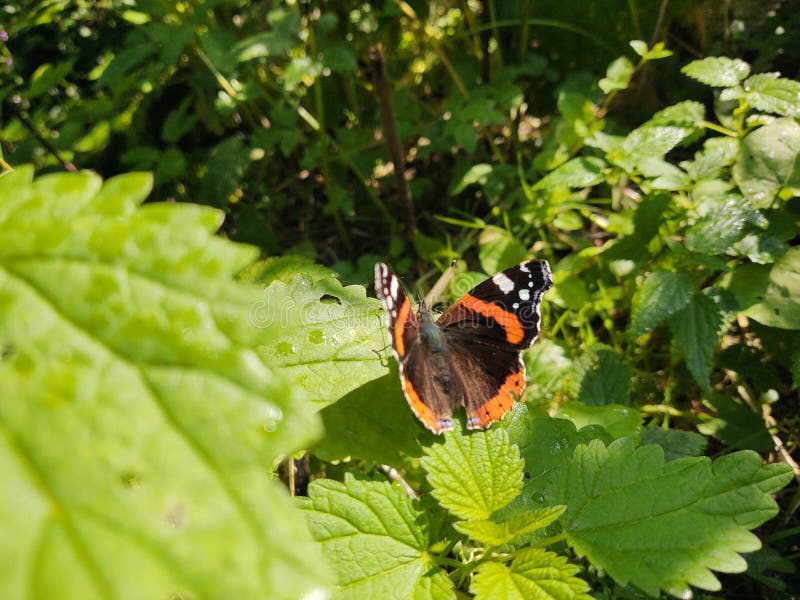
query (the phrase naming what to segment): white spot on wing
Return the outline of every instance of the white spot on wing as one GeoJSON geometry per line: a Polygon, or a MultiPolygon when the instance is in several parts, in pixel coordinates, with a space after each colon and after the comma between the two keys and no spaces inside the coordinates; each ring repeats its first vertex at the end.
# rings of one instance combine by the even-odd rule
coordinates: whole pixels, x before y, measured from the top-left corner
{"type": "Polygon", "coordinates": [[[397,297],[398,289],[398,281],[396,277],[392,277],[391,284],[391,295],[393,298],[397,297]]]}
{"type": "Polygon", "coordinates": [[[525,289],[523,289],[519,291],[519,298],[524,301],[528,301],[530,298],[530,294],[529,290],[525,289]]]}
{"type": "Polygon", "coordinates": [[[527,267],[527,263],[521,263],[519,266],[519,270],[526,273],[530,273],[530,269],[527,267]]]}
{"type": "Polygon", "coordinates": [[[499,287],[502,292],[507,294],[513,290],[515,286],[512,280],[503,273],[498,273],[492,277],[492,281],[499,287]]]}

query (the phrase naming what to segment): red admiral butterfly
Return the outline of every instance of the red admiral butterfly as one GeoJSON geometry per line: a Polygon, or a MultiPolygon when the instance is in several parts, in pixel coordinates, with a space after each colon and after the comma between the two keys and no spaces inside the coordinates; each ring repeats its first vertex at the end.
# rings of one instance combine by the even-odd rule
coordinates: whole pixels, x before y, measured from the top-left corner
{"type": "Polygon", "coordinates": [[[484,429],[503,417],[512,407],[515,399],[520,397],[526,385],[524,364],[520,354],[537,339],[541,320],[540,307],[543,294],[553,285],[549,265],[545,260],[531,260],[497,274],[477,286],[455,303],[435,322],[423,300],[416,315],[396,276],[382,263],[375,265],[375,289],[387,313],[387,322],[404,394],[414,414],[434,434],[453,429],[452,410],[460,405],[466,409],[468,429],[484,429]]]}

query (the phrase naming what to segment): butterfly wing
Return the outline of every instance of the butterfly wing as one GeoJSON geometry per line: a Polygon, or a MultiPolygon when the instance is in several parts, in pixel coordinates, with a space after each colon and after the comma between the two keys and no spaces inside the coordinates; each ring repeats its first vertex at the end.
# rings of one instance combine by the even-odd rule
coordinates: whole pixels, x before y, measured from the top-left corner
{"type": "Polygon", "coordinates": [[[418,320],[412,309],[411,304],[397,278],[385,264],[379,263],[375,267],[375,284],[376,294],[383,304],[387,317],[387,324],[392,344],[393,352],[398,363],[401,382],[404,395],[412,411],[425,427],[437,434],[452,428],[452,404],[449,398],[434,382],[433,366],[426,359],[424,346],[420,341],[418,320]]]}
{"type": "Polygon", "coordinates": [[[540,330],[541,316],[540,308],[543,295],[553,284],[548,262],[541,260],[531,260],[506,270],[481,283],[451,306],[437,321],[445,336],[452,364],[464,391],[461,401],[467,411],[467,427],[484,429],[501,418],[512,408],[514,400],[520,397],[525,387],[525,368],[521,358],[521,351],[529,347],[536,339],[540,330]]]}

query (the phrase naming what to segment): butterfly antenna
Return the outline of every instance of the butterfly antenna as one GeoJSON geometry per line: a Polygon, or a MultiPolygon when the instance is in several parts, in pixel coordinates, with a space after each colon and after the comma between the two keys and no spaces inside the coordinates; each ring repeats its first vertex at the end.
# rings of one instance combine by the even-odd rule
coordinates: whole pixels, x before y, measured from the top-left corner
{"type": "Polygon", "coordinates": [[[425,297],[424,300],[425,305],[429,307],[433,307],[439,297],[449,284],[455,275],[455,266],[457,261],[454,259],[449,266],[437,281],[433,287],[425,297]]]}

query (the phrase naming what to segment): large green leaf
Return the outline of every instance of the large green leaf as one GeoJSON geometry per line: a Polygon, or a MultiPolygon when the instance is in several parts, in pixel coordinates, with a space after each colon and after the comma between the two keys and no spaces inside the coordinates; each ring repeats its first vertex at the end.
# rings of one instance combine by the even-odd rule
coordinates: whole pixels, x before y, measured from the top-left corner
{"type": "Polygon", "coordinates": [[[444,508],[462,519],[485,520],[516,497],[522,487],[523,465],[518,448],[510,442],[507,431],[502,428],[462,433],[458,428],[445,434],[445,442],[435,444],[426,449],[422,462],[429,482],[433,488],[432,494],[444,508]]]}
{"type": "Polygon", "coordinates": [[[792,119],[783,118],[761,127],[750,133],[744,138],[739,156],[733,168],[733,176],[742,193],[747,197],[756,208],[765,208],[770,206],[779,190],[785,186],[800,186],[800,125],[792,119]]]}
{"type": "Polygon", "coordinates": [[[760,547],[759,539],[749,531],[778,513],[778,508],[770,495],[788,483],[793,475],[786,465],[763,465],[757,453],[744,451],[725,456],[713,462],[705,457],[678,459],[665,464],[661,448],[653,445],[635,450],[632,441],[626,438],[605,446],[598,440],[578,447],[562,481],[553,481],[552,492],[556,502],[567,504],[568,508],[561,520],[568,536],[568,542],[579,555],[587,556],[594,565],[603,569],[622,585],[632,583],[654,597],[662,589],[682,598],[690,593],[690,585],[709,590],[720,590],[720,583],[711,571],[740,572],[746,570],[746,562],[738,553],[754,551],[760,547]]]}
{"type": "Polygon", "coordinates": [[[706,437],[696,432],[676,429],[665,429],[661,427],[647,427],[642,432],[640,446],[655,444],[660,446],[664,452],[665,460],[670,461],[680,458],[703,455],[708,443],[706,437]]]}
{"type": "Polygon", "coordinates": [[[745,96],[748,103],[760,111],[775,113],[783,116],[796,118],[800,117],[800,103],[798,99],[800,95],[800,82],[789,79],[778,77],[778,73],[765,73],[752,76],[744,82],[745,96]]]}
{"type": "Polygon", "coordinates": [[[637,336],[650,331],[667,318],[680,310],[688,304],[692,295],[692,285],[688,276],[681,272],[665,271],[659,271],[649,275],[645,280],[633,307],[630,326],[628,332],[631,336],[637,336]]]}
{"type": "Polygon", "coordinates": [[[406,496],[402,490],[385,482],[358,481],[348,474],[344,483],[319,478],[309,485],[309,498],[298,498],[301,507],[305,509],[308,526],[314,538],[321,542],[324,555],[333,567],[339,586],[333,598],[340,599],[385,598],[414,600],[431,599],[436,600],[454,598],[451,582],[444,571],[433,563],[432,557],[428,554],[430,525],[429,513],[422,511],[417,502],[406,496]]]}
{"type": "Polygon", "coordinates": [[[590,600],[594,597],[589,593],[589,584],[575,576],[580,568],[569,563],[566,558],[540,548],[526,548],[515,555],[510,567],[496,562],[488,562],[481,565],[470,587],[477,600],[590,600]]]}
{"type": "Polygon", "coordinates": [[[686,247],[693,251],[708,254],[720,254],[726,251],[744,236],[745,227],[748,222],[754,220],[754,212],[746,199],[738,195],[728,195],[709,198],[702,204],[703,214],[696,224],[689,228],[686,233],[685,240],[686,247]]]}
{"type": "Polygon", "coordinates": [[[603,169],[607,166],[604,160],[594,157],[578,157],[567,162],[545,176],[534,185],[532,189],[549,189],[559,187],[582,188],[596,185],[604,181],[603,169]]]}
{"type": "Polygon", "coordinates": [[[670,326],[678,347],[686,360],[687,366],[701,388],[708,391],[711,385],[709,374],[713,361],[713,355],[717,348],[722,326],[724,322],[723,312],[713,299],[701,293],[695,293],[688,305],[670,317],[670,326]]]}
{"type": "Polygon", "coordinates": [[[90,173],[45,176],[30,184],[32,170],[24,168],[0,178],[0,347],[4,348],[0,373],[0,490],[0,518],[5,525],[0,541],[0,564],[11,565],[0,579],[1,597],[120,598],[187,596],[210,598],[253,597],[296,598],[323,583],[314,548],[286,493],[269,478],[275,457],[307,445],[318,433],[318,421],[300,392],[256,355],[250,343],[259,333],[248,320],[248,307],[259,297],[259,289],[235,282],[231,277],[256,256],[254,250],[213,236],[223,217],[214,209],[184,204],[151,204],[139,207],[149,192],[152,179],[146,174],[123,175],[105,183],[90,173]]]}

